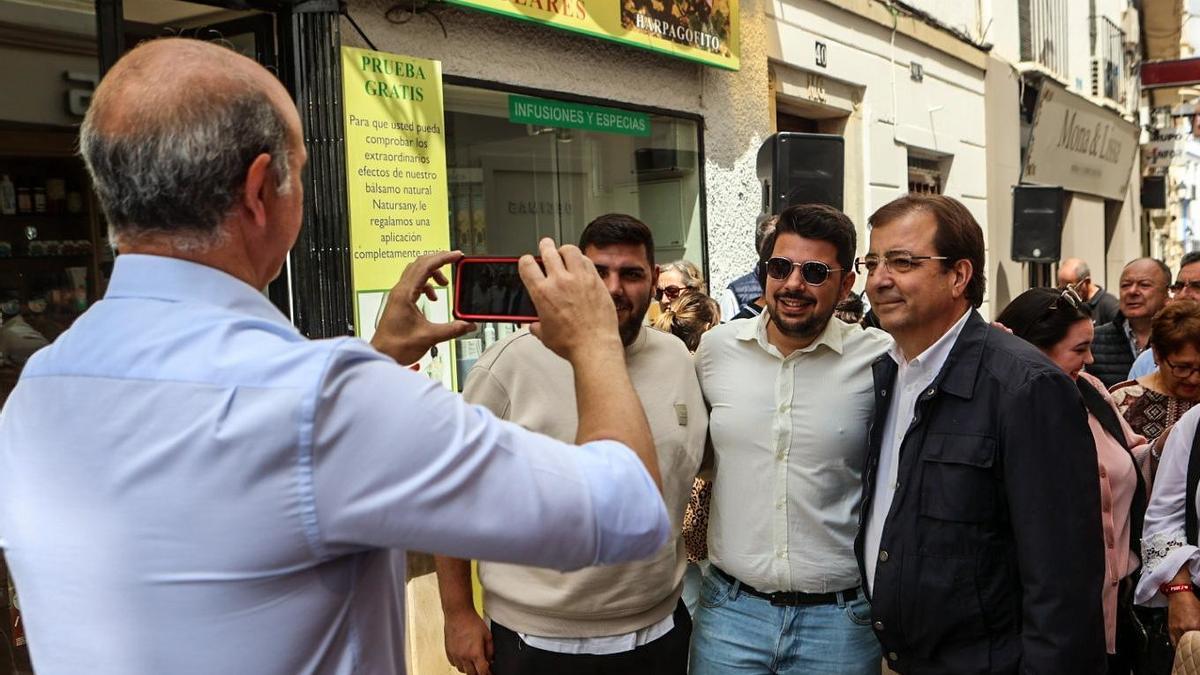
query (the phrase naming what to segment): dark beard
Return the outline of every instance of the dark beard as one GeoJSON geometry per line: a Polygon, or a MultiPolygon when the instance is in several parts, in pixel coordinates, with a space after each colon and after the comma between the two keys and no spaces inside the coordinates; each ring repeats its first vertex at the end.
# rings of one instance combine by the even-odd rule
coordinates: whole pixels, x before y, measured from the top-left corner
{"type": "Polygon", "coordinates": [[[645,316],[652,298],[648,295],[644,302],[636,306],[628,301],[620,302],[613,298],[618,310],[628,307],[632,310],[629,319],[619,324],[618,329],[623,346],[628,347],[636,340],[642,327],[645,316]]]}
{"type": "Polygon", "coordinates": [[[783,322],[775,314],[771,314],[770,319],[781,333],[789,337],[802,339],[815,337],[824,330],[831,316],[820,317],[814,316],[807,320],[795,322],[783,322]]]}
{"type": "MultiPolygon", "coordinates": [[[[809,319],[800,321],[786,321],[781,319],[776,312],[769,312],[770,319],[782,334],[795,339],[804,339],[816,337],[823,331],[832,316],[832,312],[824,316],[812,315],[809,319]]],[[[791,298],[810,301],[815,303],[815,299],[801,294],[790,293],[786,294],[777,294],[774,298],[777,307],[780,298],[791,298]]]]}

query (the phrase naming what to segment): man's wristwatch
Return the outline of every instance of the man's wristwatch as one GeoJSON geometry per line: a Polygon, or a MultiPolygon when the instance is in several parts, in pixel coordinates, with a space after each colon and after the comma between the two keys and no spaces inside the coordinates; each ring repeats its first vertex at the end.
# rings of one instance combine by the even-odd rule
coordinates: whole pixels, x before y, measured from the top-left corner
{"type": "Polygon", "coordinates": [[[1165,583],[1160,586],[1160,591],[1165,595],[1171,595],[1176,593],[1193,592],[1194,588],[1192,583],[1165,583]]]}

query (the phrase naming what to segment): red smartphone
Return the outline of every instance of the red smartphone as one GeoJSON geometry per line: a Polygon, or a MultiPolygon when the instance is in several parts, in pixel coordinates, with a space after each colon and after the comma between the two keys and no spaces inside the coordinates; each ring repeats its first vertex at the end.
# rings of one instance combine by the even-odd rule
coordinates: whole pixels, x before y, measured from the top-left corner
{"type": "Polygon", "coordinates": [[[456,318],[469,321],[528,323],[538,321],[537,313],[529,294],[518,273],[518,257],[480,257],[470,256],[459,259],[454,272],[454,296],[453,313],[456,318]]]}

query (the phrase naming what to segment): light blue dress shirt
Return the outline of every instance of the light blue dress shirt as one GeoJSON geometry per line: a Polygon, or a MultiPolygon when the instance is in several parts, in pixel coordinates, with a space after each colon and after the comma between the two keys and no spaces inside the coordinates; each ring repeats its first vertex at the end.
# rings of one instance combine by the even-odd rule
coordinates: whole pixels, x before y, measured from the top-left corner
{"type": "Polygon", "coordinates": [[[1157,371],[1158,367],[1154,360],[1152,349],[1147,348],[1137,357],[1132,366],[1128,376],[1128,380],[1134,380],[1157,371]]]}
{"type": "Polygon", "coordinates": [[[576,448],[501,421],[420,375],[404,370],[356,338],[307,341],[258,291],[219,270],[170,258],[125,255],[118,258],[108,293],[53,344],[34,355],[0,416],[0,538],[20,595],[33,661],[39,675],[75,674],[302,673],[404,673],[404,549],[568,569],[646,557],[661,548],[671,531],[663,501],[635,455],[620,443],[600,442],[576,448]]]}

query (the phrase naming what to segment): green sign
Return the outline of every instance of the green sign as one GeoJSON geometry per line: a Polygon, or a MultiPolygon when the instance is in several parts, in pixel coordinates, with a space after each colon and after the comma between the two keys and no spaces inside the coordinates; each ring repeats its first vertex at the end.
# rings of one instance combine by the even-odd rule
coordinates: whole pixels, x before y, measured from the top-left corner
{"type": "Polygon", "coordinates": [[[509,120],[513,123],[576,129],[635,136],[650,136],[650,118],[648,114],[603,107],[513,95],[508,96],[509,120]]]}

